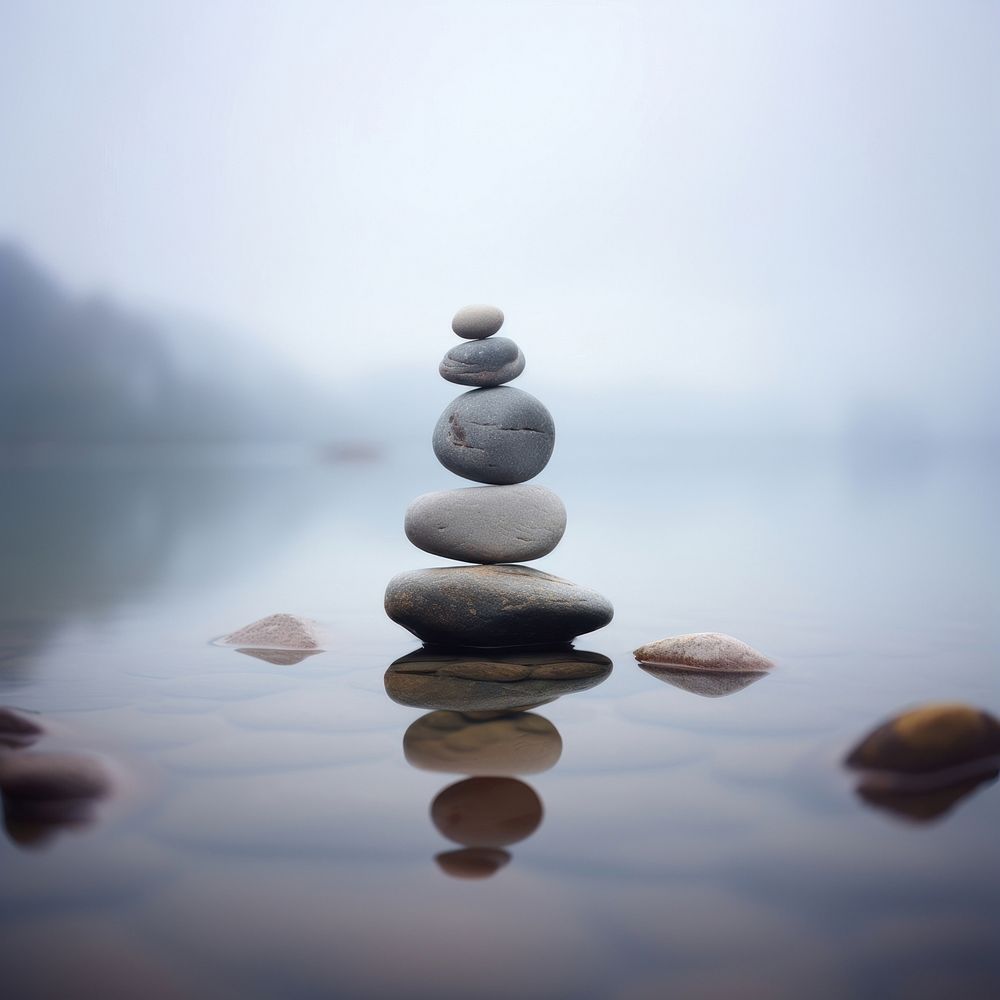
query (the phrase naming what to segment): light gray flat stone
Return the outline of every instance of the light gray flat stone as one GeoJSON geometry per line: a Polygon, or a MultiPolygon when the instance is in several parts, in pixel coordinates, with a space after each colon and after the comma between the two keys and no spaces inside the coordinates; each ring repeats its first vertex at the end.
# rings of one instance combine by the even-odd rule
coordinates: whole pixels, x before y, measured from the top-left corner
{"type": "Polygon", "coordinates": [[[525,482],[540,473],[551,457],[555,439],[554,421],[545,406],[530,394],[509,386],[476,389],[459,396],[446,407],[435,428],[432,441],[436,456],[447,469],[464,478],[483,483],[506,485],[525,482]]]}
{"type": "Polygon", "coordinates": [[[399,574],[389,582],[385,596],[385,610],[389,617],[425,642],[469,646],[509,646],[565,642],[610,623],[614,611],[609,601],[596,592],[551,575],[527,567],[506,565],[486,566],[481,565],[416,570],[399,574]]]}
{"type": "Polygon", "coordinates": [[[537,484],[475,487],[429,493],[416,498],[408,507],[405,519],[405,534],[414,545],[429,553],[466,562],[487,563],[515,563],[539,558],[554,550],[566,528],[566,510],[560,498],[550,490],[537,484]]]}
{"type": "Polygon", "coordinates": [[[513,380],[523,372],[525,365],[524,356],[514,341],[499,337],[491,337],[490,339],[470,341],[456,346],[447,352],[439,366],[439,373],[445,379],[456,384],[479,387],[489,387],[498,386],[513,380]]]}
{"type": "Polygon", "coordinates": [[[466,305],[457,311],[452,321],[452,328],[457,336],[467,339],[484,339],[496,333],[501,327],[504,321],[504,314],[500,309],[494,306],[482,304],[466,305]]]}

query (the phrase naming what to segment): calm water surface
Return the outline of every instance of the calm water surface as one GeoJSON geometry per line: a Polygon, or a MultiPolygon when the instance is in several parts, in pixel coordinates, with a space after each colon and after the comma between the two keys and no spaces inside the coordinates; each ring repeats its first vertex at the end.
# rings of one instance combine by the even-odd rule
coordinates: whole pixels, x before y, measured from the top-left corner
{"type": "Polygon", "coordinates": [[[862,802],[841,762],[848,749],[886,716],[928,700],[963,700],[1000,714],[997,656],[999,468],[984,455],[887,457],[790,446],[718,448],[634,442],[592,453],[561,450],[540,480],[564,496],[571,520],[562,546],[535,565],[601,590],[616,604],[614,624],[576,644],[611,658],[615,668],[604,683],[535,708],[523,726],[546,737],[544,753],[495,744],[487,768],[528,784],[544,808],[537,830],[492,847],[496,874],[472,879],[438,856],[458,849],[431,822],[430,803],[464,774],[413,766],[404,755],[403,733],[426,713],[391,702],[382,685],[387,665],[419,644],[381,613],[383,585],[398,570],[444,563],[409,547],[400,528],[407,501],[420,492],[459,484],[436,465],[426,443],[368,464],[318,465],[290,456],[102,456],[86,463],[59,461],[1,470],[0,704],[38,713],[51,732],[38,747],[101,755],[117,776],[118,794],[89,819],[32,830],[10,820],[0,842],[0,946],[5,997],[97,996],[283,998],[356,997],[994,997],[1000,990],[1000,793],[987,783],[925,822],[862,802]],[[641,643],[684,631],[728,631],[775,658],[778,671],[726,697],[707,698],[640,671],[628,651],[641,643]],[[318,619],[331,631],[330,648],[295,665],[279,666],[208,641],[278,610],[318,619]]]}

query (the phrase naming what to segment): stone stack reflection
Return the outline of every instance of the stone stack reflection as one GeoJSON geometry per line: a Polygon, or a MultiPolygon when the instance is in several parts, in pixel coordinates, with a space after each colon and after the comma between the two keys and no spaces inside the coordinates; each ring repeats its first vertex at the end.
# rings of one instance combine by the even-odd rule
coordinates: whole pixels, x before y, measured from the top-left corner
{"type": "Polygon", "coordinates": [[[545,469],[554,448],[554,423],[546,407],[532,395],[505,384],[520,375],[526,362],[514,341],[494,336],[505,321],[502,312],[493,306],[467,306],[455,315],[451,328],[465,342],[447,352],[438,370],[447,381],[475,387],[454,399],[440,416],[433,435],[433,449],[441,464],[461,478],[489,485],[427,493],[413,501],[406,512],[405,531],[412,544],[431,554],[477,565],[417,570],[399,574],[390,581],[384,598],[387,615],[425,642],[460,646],[493,647],[566,642],[609,623],[614,610],[602,595],[543,572],[517,564],[549,554],[561,539],[567,522],[562,499],[545,487],[525,484],[545,469]]]}
{"type": "Polygon", "coordinates": [[[469,879],[489,878],[512,859],[507,848],[529,837],[541,823],[544,808],[538,794],[520,777],[550,770],[562,756],[562,740],[553,723],[530,710],[601,683],[611,673],[611,660],[599,654],[564,647],[540,651],[505,651],[475,652],[418,650],[393,662],[385,674],[386,693],[399,704],[431,710],[412,723],[404,735],[403,746],[407,762],[420,769],[467,776],[443,789],[431,803],[431,819],[439,833],[460,846],[436,856],[440,869],[450,876],[469,879]]]}

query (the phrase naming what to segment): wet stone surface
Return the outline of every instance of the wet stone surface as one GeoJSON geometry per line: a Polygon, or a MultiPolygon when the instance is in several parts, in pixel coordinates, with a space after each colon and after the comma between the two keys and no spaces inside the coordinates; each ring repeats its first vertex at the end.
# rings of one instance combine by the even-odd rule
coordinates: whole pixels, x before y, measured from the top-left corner
{"type": "Polygon", "coordinates": [[[614,618],[611,603],[595,591],[525,566],[498,565],[423,569],[398,574],[387,585],[384,604],[387,615],[426,643],[492,647],[565,642],[606,625],[614,618]]]}

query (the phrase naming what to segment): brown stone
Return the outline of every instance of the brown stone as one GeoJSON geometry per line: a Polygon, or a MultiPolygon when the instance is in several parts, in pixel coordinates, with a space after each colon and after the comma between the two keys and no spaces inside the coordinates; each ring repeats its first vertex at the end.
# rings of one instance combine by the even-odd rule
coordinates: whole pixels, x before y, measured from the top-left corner
{"type": "Polygon", "coordinates": [[[977,708],[961,704],[940,703],[927,705],[905,712],[876,728],[855,747],[846,758],[846,766],[856,769],[919,774],[989,760],[1000,755],[1000,722],[989,713],[977,708]]]}

